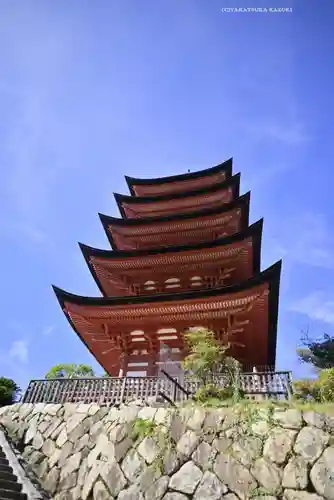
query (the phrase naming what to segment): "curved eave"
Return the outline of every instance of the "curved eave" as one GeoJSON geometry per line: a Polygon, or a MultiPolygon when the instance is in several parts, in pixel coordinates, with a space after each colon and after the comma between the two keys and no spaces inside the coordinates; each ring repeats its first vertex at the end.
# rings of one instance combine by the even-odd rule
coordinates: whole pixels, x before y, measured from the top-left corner
{"type": "Polygon", "coordinates": [[[153,202],[166,201],[177,199],[183,199],[189,197],[202,195],[203,194],[212,193],[232,187],[233,190],[234,198],[239,197],[240,189],[240,172],[229,179],[221,183],[215,185],[208,188],[202,188],[197,190],[193,190],[182,193],[177,193],[159,196],[149,197],[134,197],[129,195],[125,195],[118,193],[114,193],[114,197],[115,199],[122,217],[126,220],[128,218],[125,212],[123,207],[123,203],[126,203],[130,205],[134,205],[140,203],[144,203],[144,204],[153,202]]]}
{"type": "Polygon", "coordinates": [[[232,157],[226,161],[213,167],[189,173],[157,178],[147,178],[145,179],[132,177],[130,176],[125,176],[126,181],[130,192],[132,196],[136,196],[133,186],[140,185],[158,185],[167,184],[173,182],[180,182],[192,179],[207,177],[214,174],[218,172],[225,172],[228,179],[232,175],[233,159],[232,157]]]}
{"type": "Polygon", "coordinates": [[[164,301],[168,301],[190,299],[194,299],[202,297],[208,297],[218,295],[227,295],[241,291],[245,291],[262,284],[266,282],[270,283],[279,282],[282,261],[281,260],[250,279],[246,281],[229,286],[221,287],[197,291],[199,290],[167,294],[144,295],[138,296],[106,297],[91,297],[76,295],[61,289],[53,285],[53,289],[62,308],[64,308],[65,301],[76,305],[91,306],[109,306],[127,304],[135,304],[164,301]]]}
{"type": "Polygon", "coordinates": [[[258,221],[239,233],[215,240],[216,241],[187,245],[182,245],[171,247],[164,247],[160,249],[148,249],[127,251],[119,250],[118,251],[97,249],[80,243],[78,243],[89,269],[99,289],[104,297],[108,296],[105,292],[98,276],[90,260],[91,257],[98,257],[106,260],[121,259],[125,259],[133,257],[139,257],[149,255],[155,255],[182,252],[228,246],[236,242],[242,241],[248,238],[252,237],[253,247],[253,273],[254,275],[260,272],[261,252],[261,245],[263,225],[263,218],[258,221]]]}
{"type": "Polygon", "coordinates": [[[94,355],[80,335],[70,318],[65,306],[65,302],[85,306],[109,306],[125,304],[137,304],[164,301],[179,301],[221,295],[229,295],[241,291],[245,291],[262,284],[268,283],[270,292],[269,298],[268,325],[268,365],[275,366],[277,332],[277,328],[279,297],[279,290],[282,261],[278,261],[272,266],[245,282],[225,287],[215,288],[202,291],[192,291],[160,295],[99,298],[101,297],[87,297],[75,295],[54,286],[52,286],[61,307],[72,327],[89,350],[94,355]]]}
{"type": "Polygon", "coordinates": [[[98,215],[112,249],[117,251],[117,246],[109,229],[110,226],[118,226],[127,227],[152,224],[153,225],[165,222],[176,221],[203,217],[201,216],[216,215],[231,211],[237,208],[241,208],[243,218],[242,223],[242,227],[246,228],[249,223],[249,210],[251,193],[250,191],[237,198],[228,204],[222,204],[221,207],[202,210],[180,214],[175,214],[167,216],[131,219],[118,218],[99,213],[98,215]]]}

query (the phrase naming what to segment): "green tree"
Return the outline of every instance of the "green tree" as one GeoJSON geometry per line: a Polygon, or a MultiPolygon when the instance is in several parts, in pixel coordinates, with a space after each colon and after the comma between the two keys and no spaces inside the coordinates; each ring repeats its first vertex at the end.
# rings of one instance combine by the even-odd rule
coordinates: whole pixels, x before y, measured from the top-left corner
{"type": "Polygon", "coordinates": [[[87,378],[96,376],[93,369],[91,366],[84,364],[64,363],[62,364],[58,364],[54,366],[46,373],[45,377],[46,379],[65,378],[87,378]]]}
{"type": "Polygon", "coordinates": [[[17,384],[11,379],[9,379],[5,377],[0,377],[0,407],[12,404],[15,402],[21,391],[21,390],[17,384]]]}
{"type": "Polygon", "coordinates": [[[182,363],[183,368],[188,371],[205,385],[206,383],[211,382],[214,376],[222,371],[223,363],[227,356],[227,352],[230,347],[229,343],[225,344],[222,344],[217,341],[213,332],[203,327],[194,327],[184,331],[184,337],[189,355],[188,353],[182,363]]]}
{"type": "Polygon", "coordinates": [[[324,334],[322,339],[318,340],[313,339],[309,337],[308,331],[303,333],[302,342],[302,346],[296,350],[299,357],[300,361],[311,364],[318,370],[334,368],[334,337],[327,334],[324,334]]]}
{"type": "Polygon", "coordinates": [[[223,399],[231,397],[239,398],[242,393],[240,386],[240,366],[239,362],[227,354],[231,346],[231,342],[222,343],[217,340],[214,332],[204,327],[195,327],[183,332],[189,355],[187,355],[182,363],[183,368],[191,373],[196,379],[200,380],[202,386],[195,397],[203,402],[210,399],[223,399]],[[216,376],[224,373],[226,378],[224,388],[218,387],[216,383],[216,376]]]}

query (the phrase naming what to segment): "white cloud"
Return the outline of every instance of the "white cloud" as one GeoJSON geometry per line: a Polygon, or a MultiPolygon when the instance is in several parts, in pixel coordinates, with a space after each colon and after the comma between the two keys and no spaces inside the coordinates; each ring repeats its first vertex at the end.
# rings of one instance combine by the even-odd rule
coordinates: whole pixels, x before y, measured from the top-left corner
{"type": "Polygon", "coordinates": [[[322,321],[322,322],[334,325],[334,297],[328,296],[325,292],[321,291],[315,291],[301,299],[298,300],[289,307],[289,311],[295,312],[306,315],[312,320],[322,321]]]}
{"type": "Polygon", "coordinates": [[[9,352],[9,356],[10,358],[18,361],[21,363],[27,363],[28,359],[28,342],[25,340],[18,340],[13,342],[10,348],[9,352]]]}
{"type": "Polygon", "coordinates": [[[54,326],[56,325],[50,325],[45,328],[44,329],[42,332],[43,335],[48,336],[53,333],[56,327],[54,326]]]}
{"type": "Polygon", "coordinates": [[[302,215],[296,216],[285,217],[284,214],[280,214],[280,222],[273,225],[275,232],[279,234],[270,238],[272,247],[280,249],[281,254],[291,261],[327,269],[334,269],[334,240],[330,229],[325,218],[322,214],[308,213],[303,213],[302,215]]]}
{"type": "Polygon", "coordinates": [[[305,125],[301,122],[292,120],[287,123],[284,121],[268,121],[264,120],[256,123],[248,124],[243,127],[255,140],[266,140],[271,139],[287,146],[294,146],[302,144],[311,140],[311,136],[306,132],[305,125]]]}

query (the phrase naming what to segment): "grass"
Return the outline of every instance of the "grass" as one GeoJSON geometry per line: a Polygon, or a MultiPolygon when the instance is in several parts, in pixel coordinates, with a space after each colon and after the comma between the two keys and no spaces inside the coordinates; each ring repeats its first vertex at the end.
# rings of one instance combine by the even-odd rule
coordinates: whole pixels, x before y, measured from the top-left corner
{"type": "Polygon", "coordinates": [[[228,408],[232,407],[236,409],[240,408],[240,409],[252,407],[259,408],[283,408],[290,409],[290,408],[307,411],[315,411],[319,413],[323,413],[330,416],[334,416],[334,403],[328,403],[306,402],[295,400],[288,401],[282,400],[268,400],[262,401],[258,400],[242,399],[240,401],[236,402],[232,400],[220,400],[213,398],[202,404],[191,401],[187,401],[183,406],[199,406],[211,408],[228,408]]]}

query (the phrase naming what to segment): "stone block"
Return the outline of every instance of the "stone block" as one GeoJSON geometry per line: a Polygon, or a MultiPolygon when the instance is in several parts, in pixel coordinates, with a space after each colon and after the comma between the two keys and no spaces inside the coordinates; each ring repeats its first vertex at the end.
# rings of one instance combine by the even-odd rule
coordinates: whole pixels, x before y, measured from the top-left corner
{"type": "Polygon", "coordinates": [[[153,483],[151,485],[147,490],[145,494],[145,500],[161,500],[166,492],[168,487],[169,481],[169,477],[167,476],[162,476],[153,483]]]}
{"type": "Polygon", "coordinates": [[[137,485],[133,484],[135,485],[131,485],[128,489],[124,490],[121,491],[118,497],[118,500],[144,500],[144,498],[142,494],[137,485]]]}
{"type": "Polygon", "coordinates": [[[188,461],[170,478],[169,488],[188,495],[193,494],[196,488],[202,479],[203,473],[192,461],[188,461]]]}
{"type": "Polygon", "coordinates": [[[334,447],[330,447],[325,450],[320,458],[316,462],[312,467],[310,475],[312,483],[315,489],[318,494],[323,496],[327,500],[334,500],[334,447]]]}
{"type": "Polygon", "coordinates": [[[94,485],[93,490],[93,500],[111,500],[111,496],[105,485],[102,481],[98,480],[94,485]]]}
{"type": "Polygon", "coordinates": [[[62,480],[73,472],[77,471],[79,469],[82,457],[80,452],[77,453],[67,458],[66,462],[62,467],[61,469],[60,480],[62,480]]]}
{"type": "Polygon", "coordinates": [[[301,429],[298,435],[294,447],[294,452],[302,457],[310,463],[314,462],[319,458],[325,447],[329,441],[329,435],[320,429],[313,427],[308,426],[301,429]]]}
{"type": "Polygon", "coordinates": [[[120,491],[124,489],[127,485],[127,481],[121,469],[117,463],[113,462],[114,463],[107,463],[102,467],[101,472],[101,476],[108,488],[112,496],[117,497],[120,491]]]}
{"type": "Polygon", "coordinates": [[[232,453],[235,458],[244,466],[249,467],[253,464],[255,460],[261,456],[263,445],[262,441],[260,437],[248,436],[242,436],[232,444],[232,453]]]}
{"type": "Polygon", "coordinates": [[[56,493],[59,480],[60,476],[60,469],[56,467],[52,467],[52,468],[48,473],[43,482],[43,487],[52,495],[56,493]]]}
{"type": "Polygon", "coordinates": [[[204,408],[198,407],[199,408],[194,408],[192,413],[186,423],[187,427],[188,428],[194,431],[198,431],[202,428],[206,415],[206,411],[204,408]]]}
{"type": "Polygon", "coordinates": [[[216,450],[209,444],[205,442],[201,442],[192,455],[192,459],[196,465],[200,467],[203,470],[207,470],[211,469],[215,458],[217,454],[217,450],[216,450]]]}
{"type": "Polygon", "coordinates": [[[144,470],[145,466],[145,462],[138,453],[134,450],[130,450],[123,460],[121,468],[125,476],[130,483],[135,483],[144,470]]]}
{"type": "Polygon", "coordinates": [[[177,443],[176,449],[179,454],[184,457],[190,457],[198,445],[200,441],[200,437],[193,431],[191,430],[187,430],[183,435],[177,443]]]}
{"type": "Polygon", "coordinates": [[[264,445],[263,453],[265,457],[269,458],[273,462],[277,464],[283,464],[286,462],[287,456],[291,453],[293,445],[295,441],[298,431],[285,429],[276,428],[272,430],[270,435],[266,441],[264,445]]]}
{"type": "Polygon", "coordinates": [[[300,430],[303,424],[302,415],[301,411],[296,409],[288,409],[284,410],[280,409],[276,409],[273,414],[273,420],[275,421],[284,428],[296,430],[300,430]]]}
{"type": "Polygon", "coordinates": [[[249,492],[257,487],[257,483],[256,481],[247,468],[238,463],[235,458],[230,455],[219,454],[216,459],[215,463],[213,467],[213,471],[223,484],[227,485],[232,492],[234,492],[243,500],[247,498],[249,492]]]}
{"type": "Polygon", "coordinates": [[[280,491],[281,484],[282,480],[282,471],[279,467],[272,463],[268,460],[264,458],[260,458],[255,461],[254,465],[251,469],[251,472],[258,482],[260,486],[264,488],[268,494],[274,495],[280,491]]]}
{"type": "Polygon", "coordinates": [[[317,412],[313,411],[303,411],[303,418],[307,425],[319,428],[320,429],[325,430],[326,424],[326,416],[325,414],[321,414],[317,412]]]}
{"type": "Polygon", "coordinates": [[[138,453],[141,455],[148,464],[152,464],[153,462],[157,457],[159,453],[159,449],[156,443],[152,437],[150,436],[146,436],[142,441],[137,448],[138,453]]]}
{"type": "Polygon", "coordinates": [[[198,487],[195,492],[193,499],[196,500],[219,500],[228,492],[228,488],[218,479],[216,475],[209,471],[206,471],[203,476],[201,481],[198,487]]]}
{"type": "Polygon", "coordinates": [[[320,496],[314,493],[310,493],[305,491],[298,491],[290,489],[286,489],[283,496],[283,500],[322,500],[324,499],[320,496]]]}
{"type": "Polygon", "coordinates": [[[60,467],[64,467],[68,459],[68,458],[72,453],[73,449],[73,445],[71,442],[67,441],[63,446],[61,449],[58,460],[58,463],[60,467]]]}
{"type": "Polygon", "coordinates": [[[306,489],[308,482],[308,462],[301,457],[293,456],[289,461],[285,467],[283,472],[283,476],[282,485],[284,488],[300,490],[306,489]]]}

